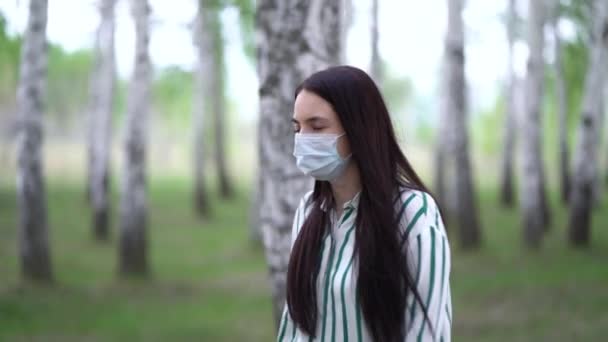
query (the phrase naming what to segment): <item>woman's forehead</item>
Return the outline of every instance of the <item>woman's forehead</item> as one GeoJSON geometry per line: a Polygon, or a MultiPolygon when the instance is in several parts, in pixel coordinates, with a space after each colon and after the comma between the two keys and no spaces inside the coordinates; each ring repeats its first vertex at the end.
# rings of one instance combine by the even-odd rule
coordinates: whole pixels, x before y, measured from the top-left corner
{"type": "Polygon", "coordinates": [[[314,116],[324,118],[330,118],[335,115],[334,111],[330,104],[321,97],[314,93],[303,89],[297,96],[294,105],[294,118],[299,121],[308,119],[310,117],[314,116]]]}

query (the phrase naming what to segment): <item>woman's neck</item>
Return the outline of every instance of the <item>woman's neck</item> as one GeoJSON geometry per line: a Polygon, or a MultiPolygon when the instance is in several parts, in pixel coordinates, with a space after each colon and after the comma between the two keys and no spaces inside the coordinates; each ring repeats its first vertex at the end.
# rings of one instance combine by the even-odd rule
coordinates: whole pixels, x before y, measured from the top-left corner
{"type": "Polygon", "coordinates": [[[361,184],[359,171],[357,166],[354,162],[350,162],[342,176],[335,180],[331,181],[331,185],[337,212],[340,217],[344,204],[355,197],[355,196],[361,189],[361,184]]]}

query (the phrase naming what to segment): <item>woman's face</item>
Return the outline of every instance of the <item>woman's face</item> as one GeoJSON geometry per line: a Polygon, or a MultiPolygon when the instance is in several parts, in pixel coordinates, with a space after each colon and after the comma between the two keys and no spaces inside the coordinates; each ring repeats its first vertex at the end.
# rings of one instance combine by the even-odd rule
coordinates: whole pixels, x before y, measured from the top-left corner
{"type": "MultiPolygon", "coordinates": [[[[294,106],[294,114],[292,119],[294,132],[306,134],[343,134],[345,132],[338,116],[330,104],[321,97],[312,92],[303,90],[297,95],[294,106]]],[[[343,157],[348,156],[351,152],[348,136],[344,135],[338,141],[338,152],[343,157]]]]}

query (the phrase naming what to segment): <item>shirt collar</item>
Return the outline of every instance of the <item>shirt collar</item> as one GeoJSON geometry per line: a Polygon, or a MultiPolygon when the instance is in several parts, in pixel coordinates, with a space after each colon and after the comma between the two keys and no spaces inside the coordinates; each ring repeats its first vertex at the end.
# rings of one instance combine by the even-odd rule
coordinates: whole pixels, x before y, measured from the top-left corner
{"type": "MultiPolygon", "coordinates": [[[[346,209],[356,209],[358,208],[361,192],[360,190],[352,199],[344,203],[343,207],[344,211],[346,209]]],[[[320,206],[323,211],[327,212],[328,208],[328,205],[324,200],[320,206]]]]}

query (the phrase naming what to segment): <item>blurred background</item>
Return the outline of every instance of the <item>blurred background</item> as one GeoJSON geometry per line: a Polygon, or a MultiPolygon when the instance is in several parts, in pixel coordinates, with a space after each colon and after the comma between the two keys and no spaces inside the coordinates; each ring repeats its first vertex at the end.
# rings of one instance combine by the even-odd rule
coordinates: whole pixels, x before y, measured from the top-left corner
{"type": "Polygon", "coordinates": [[[0,0],[0,341],[135,341],[274,341],[277,309],[282,306],[293,211],[312,181],[294,172],[292,118],[293,90],[309,73],[336,64],[349,64],[368,71],[382,90],[405,153],[442,205],[452,248],[453,339],[457,341],[601,341],[608,332],[608,144],[605,139],[608,56],[608,3],[604,0],[466,0],[391,1],[369,0],[0,0]]]}

